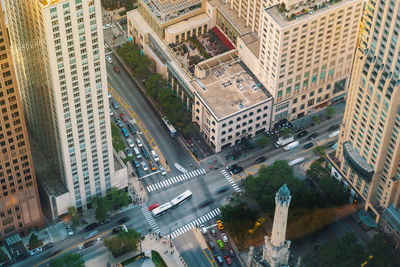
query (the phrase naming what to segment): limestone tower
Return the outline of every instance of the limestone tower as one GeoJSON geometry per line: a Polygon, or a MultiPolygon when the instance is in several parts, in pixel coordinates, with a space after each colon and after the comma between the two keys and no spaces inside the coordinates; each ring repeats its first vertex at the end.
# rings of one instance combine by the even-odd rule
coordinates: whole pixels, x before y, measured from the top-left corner
{"type": "Polygon", "coordinates": [[[276,206],[271,237],[265,236],[265,245],[263,248],[263,260],[267,261],[271,267],[286,266],[288,265],[289,255],[290,251],[289,250],[291,242],[286,240],[285,239],[287,225],[287,221],[289,205],[291,200],[290,192],[285,183],[278,191],[275,198],[275,202],[276,206]]]}

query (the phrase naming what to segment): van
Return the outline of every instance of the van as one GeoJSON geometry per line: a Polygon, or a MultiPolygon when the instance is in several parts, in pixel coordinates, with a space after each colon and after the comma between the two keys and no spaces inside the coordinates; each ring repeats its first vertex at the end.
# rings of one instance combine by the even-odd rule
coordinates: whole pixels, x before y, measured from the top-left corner
{"type": "Polygon", "coordinates": [[[133,149],[137,159],[140,159],[142,156],[138,148],[136,147],[133,148],[133,149]]]}
{"type": "Polygon", "coordinates": [[[304,161],[305,159],[304,157],[300,157],[296,159],[291,161],[287,164],[289,164],[289,166],[293,166],[300,163],[304,161]]]}
{"type": "Polygon", "coordinates": [[[96,230],[91,232],[86,236],[86,240],[87,240],[97,235],[98,235],[98,231],[96,230]]]}
{"type": "Polygon", "coordinates": [[[294,141],[296,142],[293,142],[289,144],[284,147],[284,150],[287,151],[291,150],[297,147],[300,143],[299,141],[294,141]]]}
{"type": "Polygon", "coordinates": [[[155,151],[153,150],[151,150],[151,153],[153,158],[155,162],[159,162],[159,158],[155,151]]]}

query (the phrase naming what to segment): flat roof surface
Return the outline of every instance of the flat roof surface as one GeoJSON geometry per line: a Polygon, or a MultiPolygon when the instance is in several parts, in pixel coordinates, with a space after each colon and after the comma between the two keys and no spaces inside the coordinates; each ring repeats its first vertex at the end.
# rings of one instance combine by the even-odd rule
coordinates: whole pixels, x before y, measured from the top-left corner
{"type": "MultiPolygon", "coordinates": [[[[341,0],[335,3],[329,3],[329,5],[316,10],[313,10],[312,14],[308,13],[303,14],[296,17],[295,19],[289,20],[284,17],[284,15],[279,12],[279,4],[265,9],[266,13],[275,20],[275,21],[281,28],[286,27],[294,25],[311,19],[340,7],[347,5],[353,2],[359,2],[362,0],[341,0]]],[[[308,4],[303,5],[286,13],[288,15],[301,12],[302,9],[310,9],[317,4],[321,4],[327,0],[316,0],[315,2],[308,4]]]]}
{"type": "Polygon", "coordinates": [[[207,23],[211,20],[206,13],[202,13],[202,14],[186,19],[180,22],[179,22],[167,27],[166,30],[169,34],[179,34],[177,33],[185,32],[193,28],[207,23]]]}
{"type": "Polygon", "coordinates": [[[151,33],[152,31],[151,27],[148,24],[143,18],[139,12],[138,13],[138,9],[134,9],[134,10],[127,12],[127,17],[135,22],[134,25],[140,25],[140,29],[143,33],[144,34],[151,33]]]}
{"type": "Polygon", "coordinates": [[[143,0],[143,2],[154,15],[160,22],[165,22],[180,16],[191,12],[200,8],[201,8],[201,4],[203,0],[143,0]]]}
{"type": "Polygon", "coordinates": [[[260,41],[258,37],[252,32],[250,32],[240,37],[246,45],[251,52],[258,58],[259,57],[259,53],[260,41]]]}
{"type": "Polygon", "coordinates": [[[260,103],[264,102],[272,97],[249,69],[238,57],[234,58],[231,52],[227,52],[220,57],[216,57],[211,60],[205,61],[196,66],[208,72],[205,78],[199,78],[192,82],[193,85],[202,99],[215,115],[219,119],[220,119],[260,103]],[[230,55],[231,60],[223,60],[225,55],[230,55]]]}
{"type": "Polygon", "coordinates": [[[239,32],[239,35],[241,35],[251,31],[251,28],[247,26],[246,27],[246,22],[242,19],[235,13],[233,9],[230,9],[230,5],[228,4],[226,4],[222,6],[218,8],[218,9],[225,19],[229,21],[230,24],[236,27],[239,32]]]}

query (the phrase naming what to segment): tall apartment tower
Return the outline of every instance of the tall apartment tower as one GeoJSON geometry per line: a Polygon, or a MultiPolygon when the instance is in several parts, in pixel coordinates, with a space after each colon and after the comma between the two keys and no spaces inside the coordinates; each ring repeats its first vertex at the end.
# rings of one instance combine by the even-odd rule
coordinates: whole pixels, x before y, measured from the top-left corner
{"type": "Polygon", "coordinates": [[[53,161],[57,172],[53,176],[62,180],[69,192],[69,199],[64,201],[62,207],[57,207],[59,214],[66,213],[68,205],[85,208],[93,196],[104,194],[111,186],[111,178],[114,172],[107,86],[100,0],[4,0],[10,35],[11,44],[16,64],[17,75],[29,128],[40,143],[49,159],[53,161]]]}
{"type": "Polygon", "coordinates": [[[400,231],[398,227],[400,223],[400,124],[400,44],[399,40],[400,26],[400,2],[392,0],[370,1],[366,3],[363,26],[359,47],[356,52],[346,106],[334,162],[347,183],[351,186],[352,191],[359,200],[359,203],[365,202],[365,210],[378,223],[382,218],[384,224],[390,228],[397,229],[397,240],[400,240],[400,231]]]}
{"type": "Polygon", "coordinates": [[[6,27],[4,21],[3,12],[0,12],[0,105],[1,112],[0,121],[0,200],[0,240],[19,231],[22,235],[34,228],[42,228],[43,222],[35,174],[33,167],[29,142],[20,96],[15,76],[14,69],[6,27]]]}
{"type": "Polygon", "coordinates": [[[300,0],[281,0],[279,5],[263,9],[259,32],[260,48],[258,53],[259,67],[256,73],[275,99],[275,104],[273,116],[273,122],[285,117],[292,119],[300,118],[317,109],[325,106],[338,99],[346,96],[354,53],[358,36],[364,0],[346,0],[336,1],[328,4],[325,0],[308,1],[300,0]]]}
{"type": "Polygon", "coordinates": [[[273,223],[272,231],[271,236],[265,236],[265,245],[263,248],[263,260],[267,261],[270,267],[288,266],[289,256],[290,252],[289,247],[290,249],[291,242],[286,240],[286,234],[288,214],[291,198],[290,191],[285,183],[278,191],[275,198],[275,204],[276,204],[273,223]]]}

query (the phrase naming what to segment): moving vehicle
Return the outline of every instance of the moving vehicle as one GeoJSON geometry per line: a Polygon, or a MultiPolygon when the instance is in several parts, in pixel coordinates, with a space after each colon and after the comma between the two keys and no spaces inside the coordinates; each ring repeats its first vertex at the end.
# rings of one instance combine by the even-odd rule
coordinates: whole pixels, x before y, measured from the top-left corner
{"type": "Polygon", "coordinates": [[[215,255],[215,258],[219,265],[223,265],[224,262],[223,261],[222,257],[219,255],[215,255]]]}
{"type": "Polygon", "coordinates": [[[124,151],[127,156],[128,157],[132,157],[133,156],[132,151],[128,148],[127,147],[124,151]]]}
{"type": "Polygon", "coordinates": [[[337,124],[334,125],[330,126],[328,129],[328,131],[332,131],[336,130],[341,126],[337,124]]]}
{"type": "Polygon", "coordinates": [[[70,225],[68,223],[66,226],[67,233],[70,237],[71,236],[73,235],[73,231],[70,225]]]}
{"type": "Polygon", "coordinates": [[[148,161],[149,168],[153,171],[156,171],[157,169],[156,165],[152,162],[154,161],[148,161]]]}
{"type": "Polygon", "coordinates": [[[147,151],[144,147],[141,147],[141,152],[142,150],[143,156],[147,159],[151,158],[150,157],[150,156],[147,151]]]}
{"type": "Polygon", "coordinates": [[[297,134],[297,138],[300,138],[306,136],[308,133],[308,131],[305,130],[301,131],[301,132],[297,134]]]}
{"type": "Polygon", "coordinates": [[[223,241],[223,242],[228,243],[228,238],[226,234],[224,232],[223,234],[222,232],[221,237],[223,241]]]}
{"type": "Polygon", "coordinates": [[[159,166],[159,169],[162,175],[165,176],[166,174],[166,173],[165,169],[161,166],[159,166]]]}
{"type": "Polygon", "coordinates": [[[224,228],[221,220],[217,220],[216,222],[218,227],[218,229],[223,230],[224,228]]]}
{"type": "Polygon", "coordinates": [[[223,186],[217,189],[216,192],[217,193],[222,193],[228,191],[230,187],[228,185],[224,185],[226,186],[223,186]]]}
{"type": "Polygon", "coordinates": [[[86,240],[90,239],[95,236],[99,234],[100,233],[96,230],[91,232],[86,236],[86,240]]]}
{"type": "Polygon", "coordinates": [[[232,175],[239,173],[244,170],[243,169],[242,167],[237,165],[238,164],[233,164],[235,165],[230,166],[228,169],[232,175]]]}
{"type": "Polygon", "coordinates": [[[107,56],[105,57],[107,62],[111,64],[113,62],[111,57],[109,56],[107,56]]]}
{"type": "Polygon", "coordinates": [[[112,27],[112,23],[108,23],[104,25],[103,24],[103,29],[107,29],[112,27]]]}
{"type": "Polygon", "coordinates": [[[119,109],[119,106],[117,102],[116,101],[112,101],[112,106],[113,104],[114,109],[119,109]]]}
{"type": "Polygon", "coordinates": [[[217,242],[219,248],[222,250],[224,249],[224,245],[222,241],[220,240],[215,241],[217,242]]]}
{"type": "Polygon", "coordinates": [[[126,116],[125,116],[123,112],[122,114],[121,112],[120,117],[123,122],[126,122],[127,120],[126,116]]]}
{"type": "Polygon", "coordinates": [[[265,161],[266,159],[266,157],[264,156],[262,156],[260,157],[255,160],[255,164],[259,164],[265,161]]]}
{"type": "Polygon", "coordinates": [[[137,159],[140,159],[142,156],[138,148],[136,147],[134,147],[133,150],[137,159]]]}
{"type": "Polygon", "coordinates": [[[123,126],[121,129],[121,130],[124,136],[126,137],[130,136],[129,135],[127,131],[123,126]]]}
{"type": "Polygon", "coordinates": [[[291,134],[289,134],[289,135],[281,137],[279,137],[279,138],[275,145],[278,148],[284,146],[294,141],[294,136],[291,134]]]}
{"type": "Polygon", "coordinates": [[[160,206],[160,203],[155,203],[153,204],[148,207],[148,211],[151,211],[156,208],[160,206]]]}
{"type": "Polygon", "coordinates": [[[163,124],[169,132],[171,136],[172,137],[174,137],[178,136],[178,132],[176,130],[172,125],[172,123],[171,125],[166,117],[164,117],[160,120],[162,120],[163,124]]]}
{"type": "Polygon", "coordinates": [[[210,231],[213,236],[216,236],[216,232],[214,228],[212,227],[211,226],[210,231]]]}
{"type": "Polygon", "coordinates": [[[113,229],[112,233],[116,234],[122,231],[127,232],[128,232],[127,227],[124,225],[122,225],[113,229]]]}
{"type": "Polygon", "coordinates": [[[314,133],[307,137],[309,138],[306,139],[311,140],[312,140],[316,138],[319,134],[315,132],[316,133],[314,133]]]}
{"type": "Polygon", "coordinates": [[[80,250],[88,248],[96,244],[100,243],[100,240],[102,239],[98,238],[97,239],[91,240],[79,246],[79,249],[82,249],[80,250]]]}
{"type": "Polygon", "coordinates": [[[120,74],[120,69],[116,66],[113,68],[116,74],[120,74]]]}
{"type": "Polygon", "coordinates": [[[122,224],[128,221],[129,221],[129,217],[124,217],[119,220],[118,221],[119,224],[122,224]]]}
{"type": "Polygon", "coordinates": [[[171,200],[172,205],[175,206],[182,204],[183,202],[191,198],[192,196],[192,192],[190,190],[186,190],[186,191],[176,197],[171,200]]]}
{"type": "Polygon", "coordinates": [[[294,141],[296,142],[293,142],[289,144],[284,147],[284,150],[287,151],[291,150],[299,146],[300,142],[298,141],[294,141]]]}
{"type": "Polygon", "coordinates": [[[140,148],[143,147],[143,144],[139,138],[136,138],[135,140],[139,148],[140,146],[140,148]]]}
{"type": "Polygon", "coordinates": [[[132,134],[136,134],[136,131],[134,127],[131,123],[129,123],[128,121],[127,126],[129,130],[132,134]]]}
{"type": "Polygon", "coordinates": [[[121,120],[117,119],[117,121],[116,122],[119,128],[122,128],[124,125],[121,120]]]}
{"type": "Polygon", "coordinates": [[[153,158],[156,163],[160,161],[158,156],[154,150],[151,150],[151,154],[153,158]]]}
{"type": "Polygon", "coordinates": [[[333,132],[328,135],[329,138],[332,138],[338,136],[340,132],[340,130],[337,130],[333,132]]]}
{"type": "Polygon", "coordinates": [[[205,235],[209,232],[208,231],[206,227],[202,224],[201,223],[200,228],[201,232],[205,235]]]}
{"type": "Polygon", "coordinates": [[[99,225],[95,222],[91,224],[89,224],[89,225],[85,227],[85,231],[87,232],[97,227],[99,225]]]}
{"type": "Polygon", "coordinates": [[[214,200],[210,198],[208,199],[207,199],[203,201],[199,204],[199,207],[202,208],[207,206],[213,203],[214,201],[214,200]]]}
{"type": "Polygon", "coordinates": [[[154,217],[157,217],[161,215],[171,209],[174,206],[169,202],[166,203],[152,210],[151,212],[154,217]]]}
{"type": "Polygon", "coordinates": [[[148,171],[149,170],[147,164],[143,161],[142,160],[141,165],[144,171],[148,171]]]}
{"type": "Polygon", "coordinates": [[[225,255],[224,257],[226,261],[226,262],[228,265],[232,265],[232,261],[228,255],[225,255]]]}
{"type": "Polygon", "coordinates": [[[291,161],[287,164],[289,164],[289,166],[293,166],[300,163],[304,161],[305,159],[304,157],[300,157],[296,159],[291,161]]]}
{"type": "Polygon", "coordinates": [[[308,142],[310,143],[307,143],[304,145],[303,146],[304,149],[308,149],[312,147],[313,147],[313,143],[312,142],[308,142]]]}
{"type": "Polygon", "coordinates": [[[127,142],[129,146],[129,147],[133,148],[135,146],[134,143],[131,138],[127,138],[127,142]]]}
{"type": "Polygon", "coordinates": [[[136,168],[140,168],[141,165],[140,164],[136,159],[133,159],[133,163],[136,168]]]}

